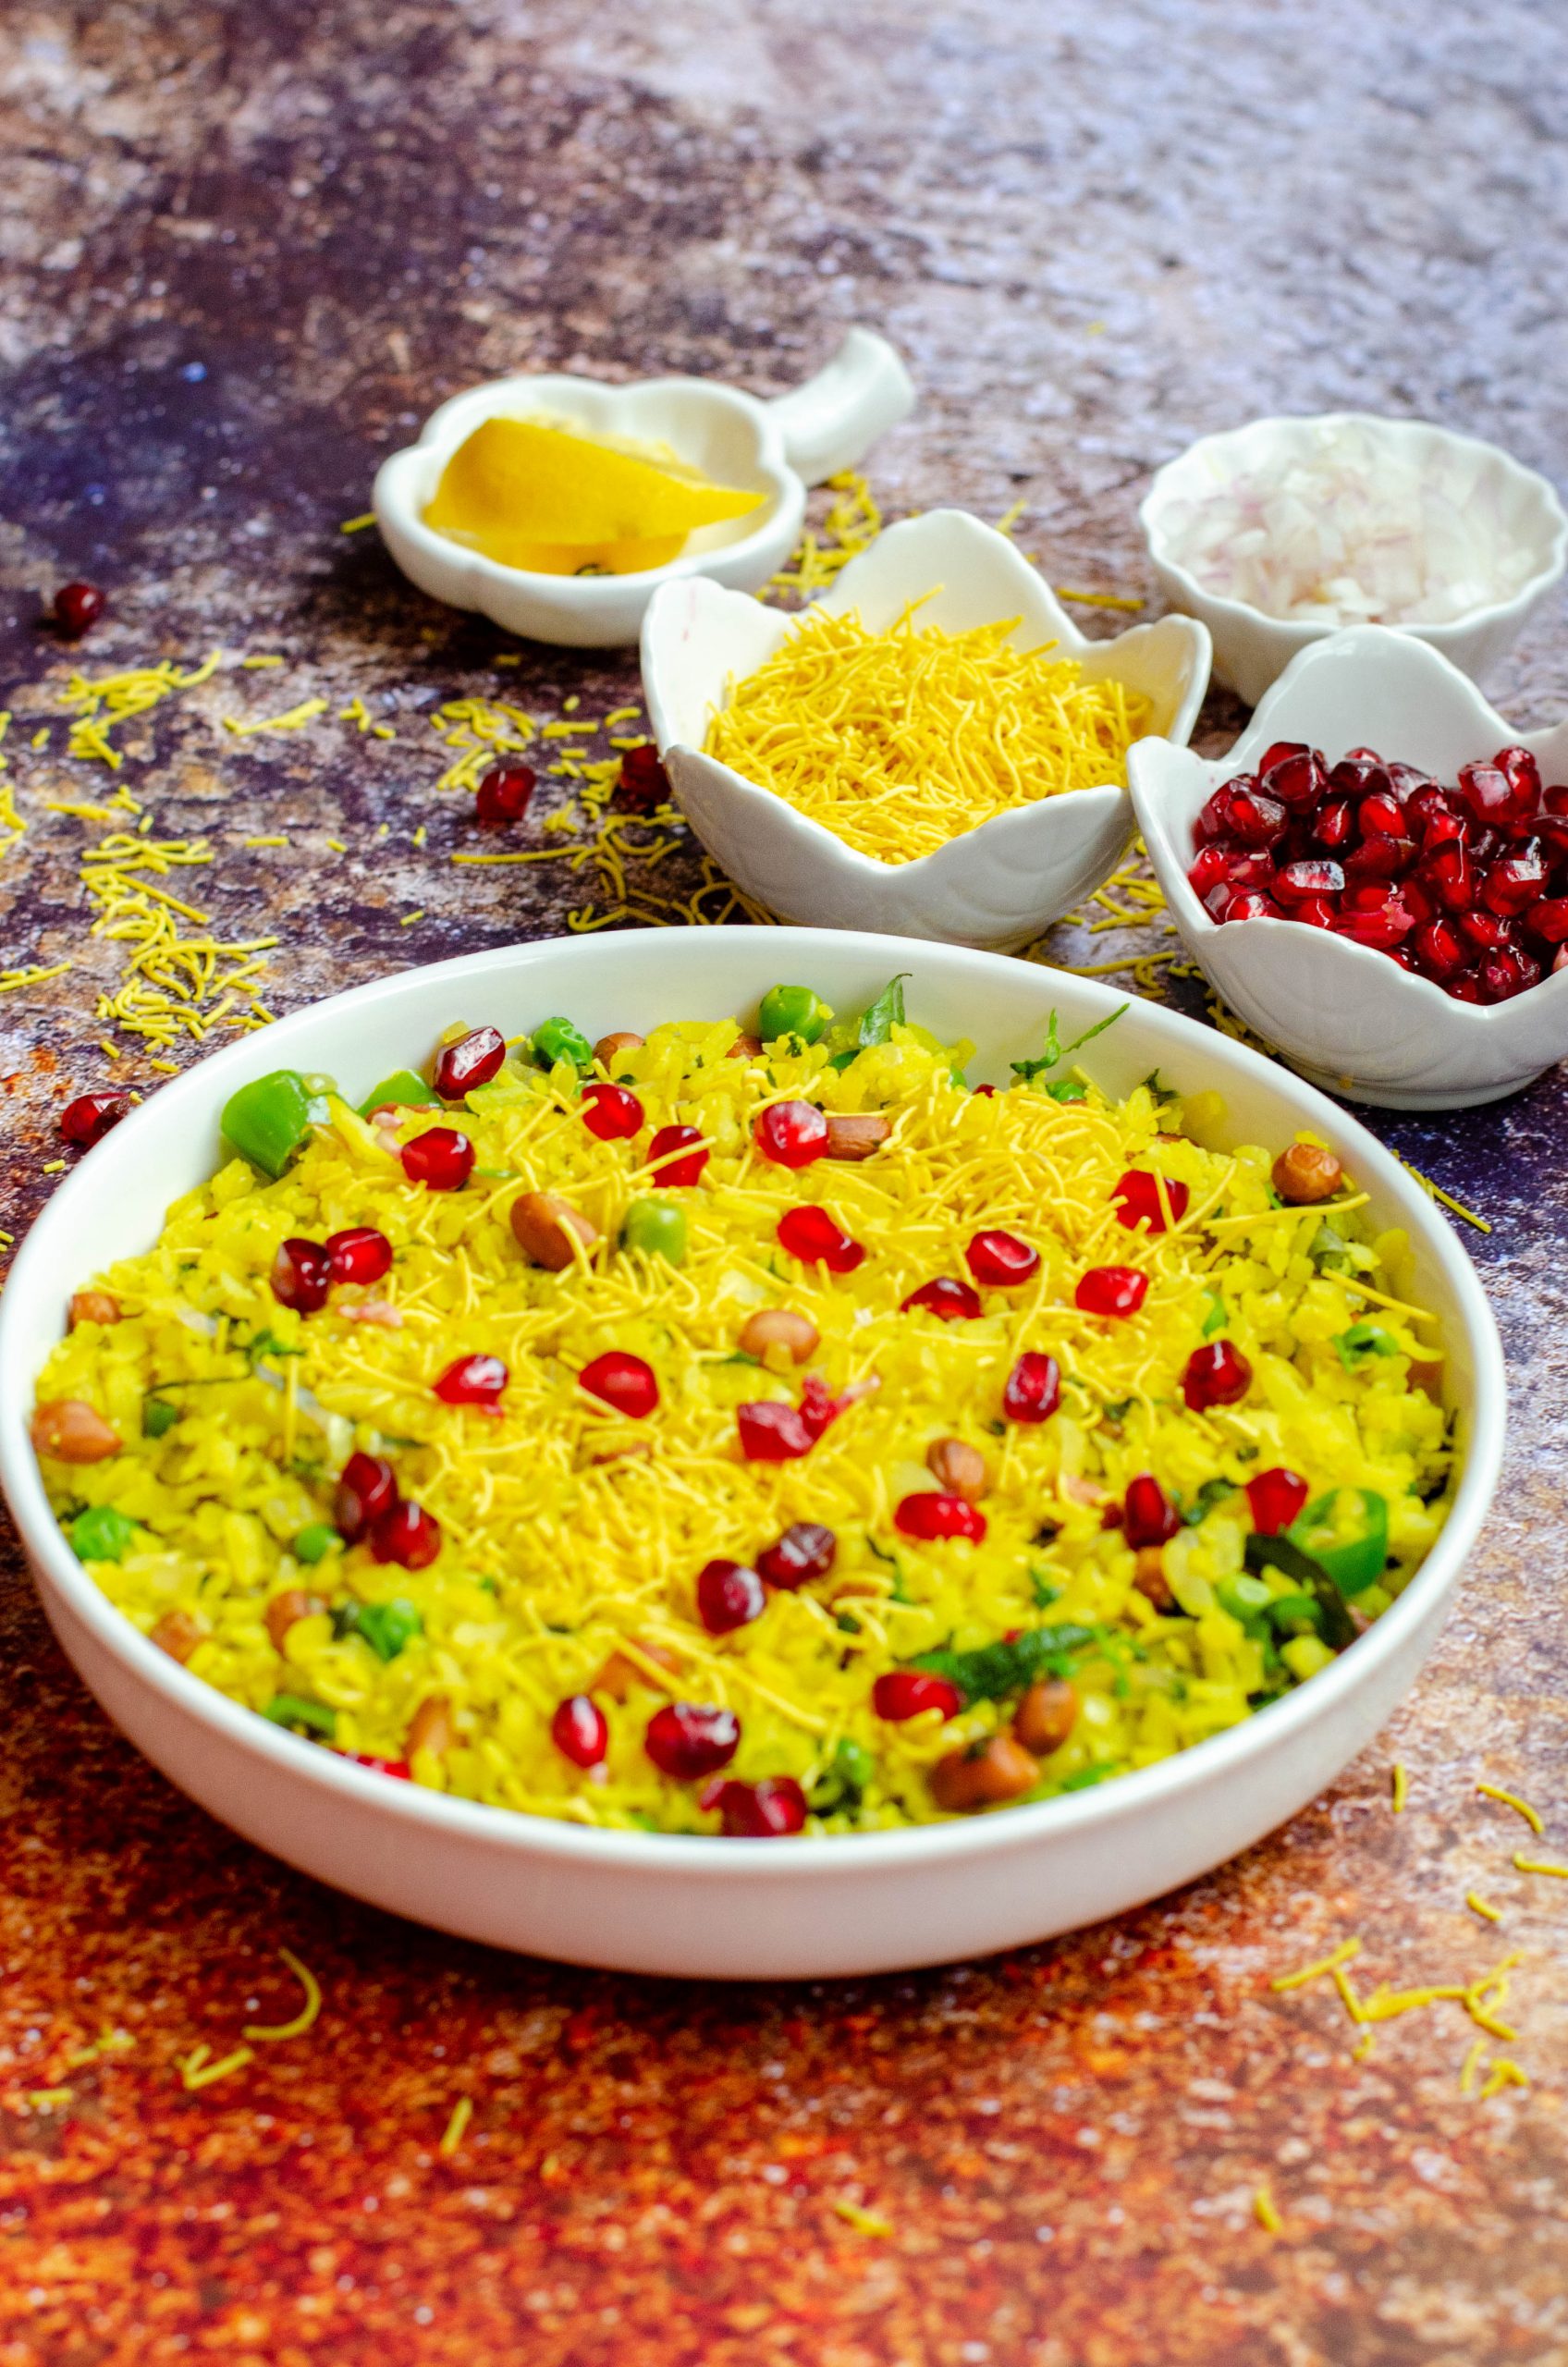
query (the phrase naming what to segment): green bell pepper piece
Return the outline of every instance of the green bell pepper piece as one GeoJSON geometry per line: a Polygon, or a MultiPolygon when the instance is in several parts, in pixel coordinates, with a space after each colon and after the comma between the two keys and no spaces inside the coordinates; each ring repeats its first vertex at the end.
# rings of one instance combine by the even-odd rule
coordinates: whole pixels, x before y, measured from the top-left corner
{"type": "Polygon", "coordinates": [[[758,1034],[766,1044],[786,1036],[795,1036],[804,1046],[818,1042],[833,1016],[831,1009],[809,987],[777,985],[763,997],[758,1012],[758,1034]]]}
{"type": "Polygon", "coordinates": [[[113,1506],[100,1505],[85,1510],[72,1521],[67,1536],[73,1551],[81,1562],[119,1562],[133,1540],[138,1524],[113,1506]]]}
{"type": "Polygon", "coordinates": [[[1328,1575],[1344,1596],[1353,1596],[1377,1581],[1382,1574],[1388,1559],[1389,1508],[1386,1498],[1373,1490],[1332,1490],[1305,1506],[1285,1534],[1328,1575]],[[1360,1531],[1341,1539],[1336,1514],[1339,1499],[1348,1493],[1360,1498],[1360,1531]]]}
{"type": "Polygon", "coordinates": [[[303,1076],[291,1070],[277,1070],[243,1085],[226,1102],[221,1120],[222,1134],[239,1154],[271,1178],[279,1178],[310,1134],[312,1096],[303,1076]]]}
{"type": "Polygon", "coordinates": [[[409,1069],[399,1069],[389,1073],[359,1105],[358,1114],[366,1119],[377,1109],[387,1106],[417,1108],[435,1106],[437,1097],[430,1085],[409,1069]]]}
{"type": "Polygon", "coordinates": [[[620,1235],[622,1247],[662,1257],[675,1267],[684,1263],[687,1245],[687,1221],[684,1212],[672,1202],[652,1197],[634,1199],[627,1207],[620,1235]]]}

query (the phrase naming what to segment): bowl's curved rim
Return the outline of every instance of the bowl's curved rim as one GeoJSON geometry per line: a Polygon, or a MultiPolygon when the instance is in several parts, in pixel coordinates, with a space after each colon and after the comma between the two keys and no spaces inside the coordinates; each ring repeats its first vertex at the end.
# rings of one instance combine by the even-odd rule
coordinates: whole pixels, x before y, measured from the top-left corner
{"type": "MultiPolygon", "coordinates": [[[[384,1777],[271,1726],[161,1652],[110,1603],[71,1552],[48,1504],[24,1419],[34,1374],[19,1369],[20,1288],[49,1267],[56,1241],[69,1240],[85,1162],[56,1190],[20,1245],[0,1308],[0,1481],[39,1579],[138,1684],[225,1740],[294,1776],[379,1809],[389,1819],[508,1851],[631,1870],[754,1882],[790,1880],[804,1872],[851,1879],[877,1868],[1009,1853],[1060,1834],[1115,1824],[1280,1748],[1378,1674],[1452,1588],[1495,1493],[1503,1451],[1506,1381],[1498,1327],[1475,1269],[1446,1222],[1367,1129],[1301,1078],[1189,1019],[1089,980],[1073,980],[1090,1008],[1107,1012],[1129,1000],[1156,1036],[1201,1058],[1224,1042],[1223,1064],[1264,1073],[1307,1122],[1351,1145],[1353,1160],[1420,1240],[1454,1295],[1475,1369],[1475,1393],[1461,1482],[1439,1540],[1403,1594],[1333,1665],[1241,1724],[1100,1786],[991,1816],[861,1835],[795,1839],[783,1850],[769,1843],[597,1830],[472,1802],[384,1777]]],[[[447,977],[454,992],[478,979],[543,963],[590,965],[600,951],[596,939],[543,939],[411,969],[309,1004],[266,1030],[267,1061],[327,1010],[347,1015],[447,977]]],[[[214,1101],[257,1066],[257,1046],[248,1036],[190,1070],[129,1116],[89,1159],[159,1126],[174,1128],[197,1103],[214,1101]]],[[[907,938],[793,927],[721,931],[690,926],[658,938],[712,946],[715,959],[737,934],[766,940],[788,958],[851,946],[898,961],[915,956],[907,938]]],[[[958,972],[980,966],[1003,988],[1021,965],[974,949],[931,944],[919,953],[958,972]]]]}
{"type": "Polygon", "coordinates": [[[1254,605],[1210,590],[1170,554],[1159,513],[1173,497],[1177,476],[1201,456],[1262,430],[1288,432],[1312,427],[1354,425],[1400,439],[1419,435],[1483,453],[1534,494],[1550,529],[1546,562],[1507,600],[1484,604],[1451,619],[1397,623],[1382,628],[1421,640],[1440,650],[1479,631],[1520,619],[1568,570],[1568,514],[1551,481],[1492,441],[1427,421],[1341,410],[1321,414],[1271,414],[1201,436],[1158,469],[1137,512],[1152,563],[1206,611],[1283,635],[1302,646],[1349,628],[1330,622],[1276,617],[1254,605]]]}

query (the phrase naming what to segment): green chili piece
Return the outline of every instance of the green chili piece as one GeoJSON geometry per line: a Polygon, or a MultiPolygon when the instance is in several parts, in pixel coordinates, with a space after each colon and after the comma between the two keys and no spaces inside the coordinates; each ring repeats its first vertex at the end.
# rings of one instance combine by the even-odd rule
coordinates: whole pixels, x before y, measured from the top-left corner
{"type": "Polygon", "coordinates": [[[291,1550],[296,1559],[308,1565],[319,1564],[333,1550],[341,1550],[344,1539],[336,1528],[324,1522],[317,1522],[303,1527],[293,1539],[291,1550]]]}
{"type": "Polygon", "coordinates": [[[1270,1567],[1278,1569],[1311,1595],[1321,1637],[1337,1651],[1355,1641],[1356,1629],[1342,1594],[1322,1564],[1295,1543],[1288,1533],[1271,1534],[1254,1532],[1246,1540],[1244,1551],[1247,1569],[1256,1575],[1270,1567]]]}
{"type": "Polygon", "coordinates": [[[153,1441],[162,1439],[179,1421],[178,1406],[164,1398],[150,1393],[143,1400],[141,1418],[142,1434],[153,1441]]]}
{"type": "Polygon", "coordinates": [[[330,1740],[336,1733],[336,1710],[308,1698],[286,1692],[275,1695],[261,1713],[267,1720],[286,1728],[300,1729],[330,1740]]]}
{"type": "Polygon", "coordinates": [[[72,1521],[67,1536],[73,1551],[81,1562],[119,1562],[133,1540],[138,1524],[113,1506],[100,1505],[86,1509],[72,1521]]]}
{"type": "Polygon", "coordinates": [[[1087,1088],[1082,1082],[1075,1079],[1064,1079],[1045,1084],[1043,1089],[1048,1097],[1060,1104],[1075,1104],[1087,1099],[1087,1088]]]}
{"type": "Polygon", "coordinates": [[[239,1088],[226,1103],[220,1122],[223,1134],[239,1154],[271,1178],[278,1178],[310,1134],[312,1096],[304,1078],[295,1071],[283,1069],[266,1074],[239,1088]]]}
{"type": "Polygon", "coordinates": [[[405,1600],[398,1599],[386,1602],[354,1604],[350,1631],[359,1634],[384,1662],[393,1661],[413,1637],[423,1633],[423,1618],[417,1608],[405,1600]]]}
{"type": "Polygon", "coordinates": [[[533,1053],[538,1065],[547,1069],[562,1059],[568,1061],[585,1072],[593,1067],[593,1050],[585,1036],[570,1021],[559,1016],[545,1019],[533,1036],[533,1053]]]}
{"type": "Polygon", "coordinates": [[[626,1248],[659,1257],[677,1268],[684,1262],[687,1245],[687,1220],[683,1210],[669,1201],[651,1197],[632,1200],[628,1206],[621,1229],[621,1245],[626,1248]]]}
{"type": "Polygon", "coordinates": [[[388,1106],[416,1108],[435,1106],[437,1098],[433,1087],[410,1069],[399,1069],[389,1073],[359,1104],[358,1114],[366,1119],[376,1110],[388,1106]]]}
{"type": "Polygon", "coordinates": [[[1245,1625],[1251,1625],[1269,1609],[1272,1600],[1271,1592],[1267,1581],[1257,1576],[1240,1575],[1218,1581],[1215,1593],[1222,1607],[1245,1625]]]}
{"type": "Polygon", "coordinates": [[[817,1043],[832,1018],[832,1010],[809,987],[778,985],[764,996],[759,1006],[758,1034],[766,1044],[785,1036],[795,1036],[803,1046],[817,1043]]]}
{"type": "Polygon", "coordinates": [[[1331,1578],[1342,1595],[1354,1596],[1378,1580],[1386,1565],[1388,1555],[1389,1509],[1386,1498],[1375,1491],[1336,1490],[1308,1504],[1285,1533],[1331,1578]],[[1354,1496],[1360,1501],[1359,1527],[1348,1537],[1342,1536],[1338,1509],[1341,1496],[1354,1496]]]}

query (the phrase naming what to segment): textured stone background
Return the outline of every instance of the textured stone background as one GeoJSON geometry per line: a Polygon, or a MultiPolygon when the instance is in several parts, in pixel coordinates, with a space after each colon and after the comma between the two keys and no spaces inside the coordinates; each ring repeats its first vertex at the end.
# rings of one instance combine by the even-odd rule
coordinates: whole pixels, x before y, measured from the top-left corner
{"type": "MultiPolygon", "coordinates": [[[[115,596],[88,668],[213,646],[285,652],[287,670],[229,677],[132,735],[129,778],[165,834],[206,832],[226,853],[199,893],[237,934],[281,933],[267,995],[276,1010],[399,965],[558,927],[570,896],[551,868],[454,872],[462,807],[438,802],[423,705],[472,693],[602,713],[636,690],[632,668],[534,649],[497,674],[498,634],[427,605],[337,521],[364,507],[372,466],[446,392],[506,368],[693,369],[782,391],[864,318],[910,354],[923,403],[872,465],[887,508],[1028,503],[1023,535],[1060,582],[1146,589],[1133,511],[1150,469],[1197,433],[1266,411],[1356,403],[1452,422],[1560,470],[1568,415],[1562,318],[1568,44],[1562,11],[1519,0],[1149,0],[734,3],[406,0],[11,4],[0,37],[0,657],[27,838],[0,865],[0,963],[75,958],[63,981],[0,1000],[4,1221],[19,1233],[47,1190],[57,1105],[109,1073],[92,1006],[114,949],[86,940],[75,857],[95,833],[41,802],[83,792],[83,768],[26,745],[65,671],[35,615],[62,575],[86,571],[115,596]],[[337,725],[239,743],[214,728],[222,712],[274,713],[317,691],[391,719],[391,744],[337,725]],[[292,825],[291,849],[244,852],[243,838],[292,825]]],[[[1507,1871],[1524,1828],[1472,1797],[1477,1773],[1530,1792],[1568,1847],[1562,1624],[1563,1087],[1560,1074],[1502,1110],[1385,1130],[1496,1227],[1469,1234],[1506,1330],[1514,1397],[1508,1480],[1445,1640],[1407,1711],[1332,1793],[1247,1859],[1136,1917],[1018,1958],[880,1982],[711,1993],[513,1962],[396,1924],[301,1883],[197,1816],[106,1729],[55,1652],[12,1549],[0,1577],[0,2367],[165,2367],[174,2361],[746,2367],[1471,2367],[1568,2361],[1563,1886],[1507,1871]],[[1523,2091],[1478,2106],[1456,2088],[1470,2026],[1445,2007],[1389,2026],[1364,2065],[1326,1994],[1274,1998],[1268,1974],[1356,1929],[1374,1978],[1468,1976],[1515,1944],[1523,2091]],[[312,2036],[190,2096],[173,2064],[198,2039],[221,2051],[253,1999],[287,2014],[271,1952],[285,1939],[322,1975],[328,2004],[312,2036]],[[135,2049],[68,2072],[66,2058],[109,2022],[135,2049]],[[435,2152],[457,2094],[477,2107],[460,2152],[435,2152]],[[1508,1906],[1501,1936],[1464,1910],[1473,1883],[1508,1906]],[[1250,2208],[1268,2178],[1286,2221],[1271,2238],[1250,2208]],[[1386,1805],[1392,1756],[1413,1779],[1403,1820],[1386,1805]],[[863,2205],[892,2232],[860,2233],[833,2205],[863,2205]]],[[[1491,688],[1522,724],[1568,708],[1568,641],[1560,607],[1491,688]]]]}

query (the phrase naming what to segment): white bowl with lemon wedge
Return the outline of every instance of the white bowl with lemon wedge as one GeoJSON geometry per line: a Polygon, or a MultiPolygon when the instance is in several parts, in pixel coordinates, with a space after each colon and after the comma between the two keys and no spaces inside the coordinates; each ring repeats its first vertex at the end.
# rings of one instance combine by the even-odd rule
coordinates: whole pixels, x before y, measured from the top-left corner
{"type": "Polygon", "coordinates": [[[373,509],[393,559],[416,585],[445,604],[483,613],[513,632],[563,646],[608,647],[636,642],[646,606],[660,583],[697,574],[742,592],[755,592],[786,563],[801,533],[806,487],[855,464],[877,435],[913,409],[914,391],[895,350],[870,330],[852,328],[824,370],[790,395],[766,402],[738,389],[692,377],[663,377],[618,386],[565,374],[521,375],[487,383],[449,399],[429,418],[417,443],[388,457],[375,477],[373,509]]]}

